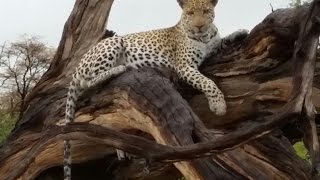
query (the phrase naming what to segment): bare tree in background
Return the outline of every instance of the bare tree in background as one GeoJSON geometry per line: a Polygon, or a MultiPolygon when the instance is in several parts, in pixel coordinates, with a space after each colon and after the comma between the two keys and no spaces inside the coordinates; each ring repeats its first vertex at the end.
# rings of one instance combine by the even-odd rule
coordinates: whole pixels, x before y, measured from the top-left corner
{"type": "Polygon", "coordinates": [[[39,80],[40,78],[47,69],[54,54],[54,50],[41,41],[38,37],[34,36],[30,36],[24,35],[18,40],[8,45],[4,44],[1,48],[0,61],[0,83],[2,98],[1,106],[7,108],[11,113],[20,111],[24,105],[25,99],[29,92],[39,80]]]}

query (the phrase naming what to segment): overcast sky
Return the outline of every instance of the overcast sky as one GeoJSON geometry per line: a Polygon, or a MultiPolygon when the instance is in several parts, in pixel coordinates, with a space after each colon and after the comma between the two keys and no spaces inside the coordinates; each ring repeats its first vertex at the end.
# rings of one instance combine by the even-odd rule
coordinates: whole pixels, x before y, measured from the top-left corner
{"type": "MultiPolygon", "coordinates": [[[[64,24],[70,13],[73,7],[75,0],[0,0],[0,44],[18,39],[20,35],[25,33],[35,35],[39,35],[42,39],[53,47],[58,45],[64,24]]],[[[113,7],[109,18],[108,29],[112,29],[120,35],[141,31],[160,28],[175,25],[179,18],[181,10],[175,0],[114,0],[113,7]]],[[[276,9],[288,6],[289,0],[220,0],[216,9],[216,23],[222,35],[225,35],[240,28],[251,29],[267,15],[271,12],[270,3],[276,9]]]]}

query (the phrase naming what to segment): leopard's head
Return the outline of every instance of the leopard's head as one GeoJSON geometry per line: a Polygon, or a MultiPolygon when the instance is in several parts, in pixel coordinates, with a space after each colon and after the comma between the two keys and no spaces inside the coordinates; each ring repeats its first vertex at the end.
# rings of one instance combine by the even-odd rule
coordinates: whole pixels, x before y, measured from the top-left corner
{"type": "Polygon", "coordinates": [[[206,42],[210,41],[217,33],[217,31],[218,31],[216,27],[213,23],[215,15],[215,13],[214,9],[218,1],[219,0],[177,0],[179,4],[183,11],[180,23],[181,23],[182,27],[188,36],[188,37],[199,41],[206,42]]]}

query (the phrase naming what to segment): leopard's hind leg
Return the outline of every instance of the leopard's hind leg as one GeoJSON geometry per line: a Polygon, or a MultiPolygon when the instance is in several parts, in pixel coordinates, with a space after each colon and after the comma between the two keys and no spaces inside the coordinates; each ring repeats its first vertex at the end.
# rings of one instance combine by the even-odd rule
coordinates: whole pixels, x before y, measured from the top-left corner
{"type": "Polygon", "coordinates": [[[90,80],[88,84],[88,88],[94,87],[95,86],[103,82],[104,82],[109,79],[113,76],[115,76],[120,74],[124,72],[128,68],[124,65],[121,65],[114,67],[97,75],[97,76],[90,80]]]}
{"type": "MultiPolygon", "coordinates": [[[[124,49],[121,37],[111,37],[113,38],[108,38],[102,41],[88,51],[83,57],[73,76],[69,89],[68,94],[66,106],[66,114],[65,121],[66,125],[69,123],[74,121],[75,115],[75,110],[78,99],[82,94],[85,90],[98,84],[108,79],[112,76],[122,73],[126,70],[126,66],[121,65],[114,67],[123,56],[124,49]]],[[[69,139],[64,142],[64,180],[71,180],[71,145],[69,139]]]]}

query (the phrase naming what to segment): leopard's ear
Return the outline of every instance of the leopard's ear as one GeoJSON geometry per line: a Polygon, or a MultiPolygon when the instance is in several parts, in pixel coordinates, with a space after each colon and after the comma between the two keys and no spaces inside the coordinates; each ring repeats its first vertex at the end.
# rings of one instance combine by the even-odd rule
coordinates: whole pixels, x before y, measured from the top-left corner
{"type": "Polygon", "coordinates": [[[177,1],[179,4],[182,9],[187,0],[177,0],[177,1]]]}
{"type": "Polygon", "coordinates": [[[218,2],[218,0],[211,0],[211,3],[214,5],[212,6],[216,6],[218,2]]]}

